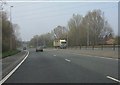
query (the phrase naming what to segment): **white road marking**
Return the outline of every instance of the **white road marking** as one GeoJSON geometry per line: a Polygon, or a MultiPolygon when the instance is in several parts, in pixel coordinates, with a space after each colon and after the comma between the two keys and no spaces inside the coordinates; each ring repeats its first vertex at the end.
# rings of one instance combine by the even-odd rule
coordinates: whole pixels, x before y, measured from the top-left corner
{"type": "Polygon", "coordinates": [[[15,72],[26,59],[28,56],[29,55],[29,51],[27,51],[28,53],[24,59],[14,68],[11,72],[0,81],[0,85],[3,83],[15,72]]]}
{"type": "Polygon", "coordinates": [[[109,58],[98,56],[93,56],[96,57],[107,59],[118,60],[118,59],[109,58]]]}
{"type": "Polygon", "coordinates": [[[106,77],[108,78],[115,81],[120,83],[120,80],[118,80],[112,77],[108,76],[106,77]]]}
{"type": "Polygon", "coordinates": [[[67,59],[65,59],[66,61],[71,62],[71,60],[67,59]]]}
{"type": "Polygon", "coordinates": [[[82,54],[70,53],[72,54],[85,56],[94,57],[107,59],[118,60],[118,59],[109,58],[100,56],[88,55],[82,54]]]}
{"type": "Polygon", "coordinates": [[[52,55],[55,56],[57,55],[52,55]]]}

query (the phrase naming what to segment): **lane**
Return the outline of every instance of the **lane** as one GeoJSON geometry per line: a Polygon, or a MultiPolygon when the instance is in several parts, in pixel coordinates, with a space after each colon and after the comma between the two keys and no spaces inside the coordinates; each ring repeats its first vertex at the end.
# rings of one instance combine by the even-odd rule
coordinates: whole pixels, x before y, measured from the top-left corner
{"type": "MultiPolygon", "coordinates": [[[[115,81],[120,82],[120,77],[118,75],[119,69],[120,71],[120,67],[119,63],[120,65],[120,60],[118,59],[110,58],[99,56],[94,56],[83,54],[85,55],[78,53],[80,52],[75,52],[75,54],[73,50],[73,52],[67,50],[67,51],[64,49],[53,49],[56,50],[55,54],[60,55],[66,59],[64,60],[67,60],[75,64],[80,65],[93,71],[95,71],[101,74],[101,75],[105,75],[107,79],[108,78],[111,79],[115,81]],[[67,54],[67,56],[64,55],[67,54]]],[[[47,50],[50,51],[52,50],[47,50]]]]}
{"type": "Polygon", "coordinates": [[[45,50],[44,52],[37,52],[36,54],[35,50],[30,50],[30,53],[28,57],[22,65],[18,69],[5,83],[114,83],[116,82],[111,80],[107,78],[106,77],[106,76],[94,70],[92,70],[81,65],[73,62],[73,60],[70,61],[72,62],[68,62],[64,59],[67,58],[70,56],[74,56],[73,55],[67,54],[64,53],[59,51],[59,52],[55,50],[51,50],[49,51],[45,50]],[[57,56],[54,56],[55,55],[57,56]]]}
{"type": "Polygon", "coordinates": [[[119,66],[118,63],[120,63],[120,61],[119,60],[111,59],[103,58],[99,57],[87,56],[76,53],[65,51],[67,50],[56,50],[55,54],[57,54],[57,55],[69,60],[73,63],[84,67],[94,71],[99,72],[99,73],[104,75],[107,76],[108,75],[113,77],[117,79],[118,79],[118,70],[120,70],[118,66],[119,66]]]}

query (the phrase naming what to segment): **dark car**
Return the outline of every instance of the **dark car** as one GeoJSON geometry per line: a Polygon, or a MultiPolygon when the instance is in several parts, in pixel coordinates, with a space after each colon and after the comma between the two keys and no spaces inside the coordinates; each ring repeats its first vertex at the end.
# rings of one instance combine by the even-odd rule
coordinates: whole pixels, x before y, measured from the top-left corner
{"type": "Polygon", "coordinates": [[[23,47],[23,50],[26,50],[26,47],[23,47]]]}
{"type": "Polygon", "coordinates": [[[43,46],[40,46],[36,48],[36,52],[40,51],[43,52],[43,46]]]}

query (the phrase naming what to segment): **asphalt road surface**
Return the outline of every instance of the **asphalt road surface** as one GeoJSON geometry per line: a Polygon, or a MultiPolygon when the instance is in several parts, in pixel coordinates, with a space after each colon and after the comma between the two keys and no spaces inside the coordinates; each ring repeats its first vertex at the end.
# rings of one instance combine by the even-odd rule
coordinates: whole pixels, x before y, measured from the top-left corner
{"type": "Polygon", "coordinates": [[[4,83],[116,83],[118,82],[111,78],[119,79],[118,78],[118,60],[110,59],[99,58],[95,57],[83,56],[65,51],[65,49],[62,50],[46,49],[42,52],[35,52],[35,49],[29,49],[30,54],[29,55],[28,57],[24,62],[4,83]]]}

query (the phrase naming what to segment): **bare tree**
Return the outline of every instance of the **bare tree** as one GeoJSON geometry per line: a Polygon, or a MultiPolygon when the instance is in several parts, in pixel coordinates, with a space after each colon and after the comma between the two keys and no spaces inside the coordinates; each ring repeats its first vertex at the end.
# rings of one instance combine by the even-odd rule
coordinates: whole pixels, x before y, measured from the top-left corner
{"type": "Polygon", "coordinates": [[[30,40],[29,45],[34,47],[39,46],[41,45],[47,47],[45,46],[50,47],[51,47],[53,42],[53,34],[51,33],[45,33],[47,34],[37,35],[36,35],[30,40]]]}
{"type": "Polygon", "coordinates": [[[13,25],[8,19],[7,13],[4,11],[3,10],[1,14],[0,12],[1,15],[2,13],[1,17],[2,15],[2,22],[1,20],[2,26],[2,50],[4,51],[15,50],[16,48],[16,39],[15,32],[13,27],[16,27],[14,26],[13,25]],[[13,42],[12,43],[12,49],[10,49],[10,37],[13,42]],[[11,25],[12,25],[12,26],[11,27],[11,25]]]}
{"type": "Polygon", "coordinates": [[[84,17],[85,21],[85,25],[87,29],[88,28],[87,30],[89,31],[89,42],[91,42],[91,43],[96,45],[99,44],[100,38],[100,35],[101,35],[101,37],[102,37],[109,33],[113,34],[113,30],[112,29],[108,23],[105,19],[104,14],[101,10],[95,10],[88,12],[86,16],[84,17]],[[105,35],[102,35],[101,34],[103,34],[105,35]]]}
{"type": "Polygon", "coordinates": [[[66,39],[67,31],[66,27],[62,26],[56,26],[58,27],[54,28],[53,32],[56,39],[66,39]]]}
{"type": "Polygon", "coordinates": [[[81,42],[81,37],[82,35],[80,27],[82,19],[82,16],[78,14],[77,15],[73,14],[73,17],[69,20],[68,24],[69,30],[69,44],[72,45],[79,45],[81,44],[80,40],[81,42]]]}

